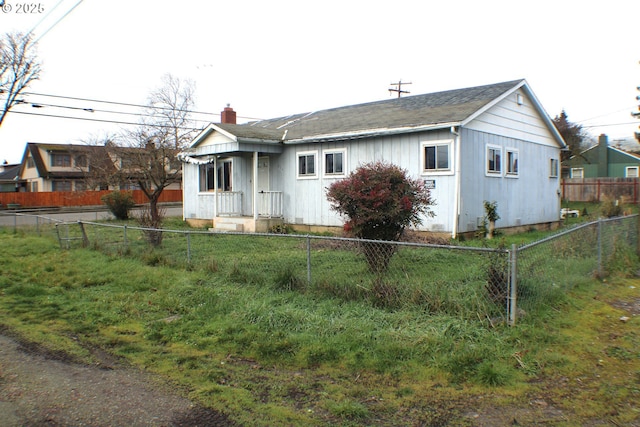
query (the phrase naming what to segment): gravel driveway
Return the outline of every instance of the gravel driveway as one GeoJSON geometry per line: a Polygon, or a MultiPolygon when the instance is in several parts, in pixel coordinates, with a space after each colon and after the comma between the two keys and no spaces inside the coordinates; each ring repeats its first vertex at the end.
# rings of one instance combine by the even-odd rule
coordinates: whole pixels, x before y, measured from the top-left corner
{"type": "Polygon", "coordinates": [[[4,427],[31,426],[37,427],[52,426],[83,426],[100,427],[105,426],[236,426],[225,415],[196,405],[150,375],[128,367],[118,365],[114,360],[95,366],[82,365],[69,360],[64,353],[60,354],[45,351],[40,347],[0,334],[0,422],[4,427]]]}

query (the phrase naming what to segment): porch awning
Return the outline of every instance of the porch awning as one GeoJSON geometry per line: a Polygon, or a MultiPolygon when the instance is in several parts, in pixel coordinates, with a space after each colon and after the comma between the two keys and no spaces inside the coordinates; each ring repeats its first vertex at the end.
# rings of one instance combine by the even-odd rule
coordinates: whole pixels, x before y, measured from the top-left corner
{"type": "Polygon", "coordinates": [[[215,155],[198,156],[194,156],[189,153],[178,153],[177,157],[180,162],[199,165],[202,164],[207,164],[214,163],[215,159],[215,155]]]}

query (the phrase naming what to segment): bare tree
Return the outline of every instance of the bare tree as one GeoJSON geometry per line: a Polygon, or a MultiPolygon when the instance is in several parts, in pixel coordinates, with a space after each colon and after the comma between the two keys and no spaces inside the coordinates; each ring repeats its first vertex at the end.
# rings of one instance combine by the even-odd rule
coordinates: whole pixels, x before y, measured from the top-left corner
{"type": "MultiPolygon", "coordinates": [[[[119,181],[132,183],[143,192],[149,201],[148,209],[144,211],[140,218],[143,226],[156,229],[162,225],[163,213],[158,203],[164,189],[181,181],[182,174],[181,165],[176,156],[193,137],[194,128],[189,116],[194,105],[194,84],[190,81],[184,81],[167,74],[163,79],[163,85],[151,93],[148,104],[148,112],[142,124],[133,130],[124,133],[119,143],[107,147],[113,158],[119,159],[120,163],[117,174],[119,181]]],[[[161,243],[162,235],[151,231],[148,236],[151,243],[157,245],[161,243]]]]}
{"type": "Polygon", "coordinates": [[[144,125],[155,129],[160,128],[165,129],[163,139],[166,145],[171,145],[175,148],[180,149],[185,148],[192,138],[193,134],[193,123],[190,114],[195,102],[195,83],[189,79],[184,81],[169,74],[165,74],[162,78],[162,86],[151,93],[149,97],[147,110],[148,116],[144,125]]]}
{"type": "Polygon", "coordinates": [[[2,106],[0,113],[0,127],[6,115],[14,105],[20,102],[18,97],[22,91],[30,85],[30,83],[39,78],[41,67],[35,53],[35,44],[32,40],[31,34],[11,33],[6,33],[0,41],[0,91],[2,106]]]}

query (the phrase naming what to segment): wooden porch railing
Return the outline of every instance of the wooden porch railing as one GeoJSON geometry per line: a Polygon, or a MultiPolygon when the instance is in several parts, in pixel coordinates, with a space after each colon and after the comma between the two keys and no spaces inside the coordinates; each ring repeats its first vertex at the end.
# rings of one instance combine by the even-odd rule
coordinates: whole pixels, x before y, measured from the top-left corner
{"type": "Polygon", "coordinates": [[[283,216],[283,193],[280,191],[263,191],[258,193],[258,212],[259,216],[264,217],[275,218],[279,218],[283,216]]]}
{"type": "Polygon", "coordinates": [[[242,205],[243,207],[243,193],[234,191],[222,191],[217,193],[217,206],[218,215],[231,216],[242,216],[243,212],[242,205]]]}

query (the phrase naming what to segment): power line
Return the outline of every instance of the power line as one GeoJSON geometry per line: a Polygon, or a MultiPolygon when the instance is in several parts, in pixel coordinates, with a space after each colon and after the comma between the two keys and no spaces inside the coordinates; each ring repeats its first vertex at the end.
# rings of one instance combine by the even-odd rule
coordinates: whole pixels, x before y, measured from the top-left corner
{"type": "Polygon", "coordinates": [[[48,12],[48,13],[43,16],[38,22],[27,34],[31,34],[45,19],[49,17],[53,11],[58,8],[58,6],[65,0],[59,0],[57,4],[51,9],[48,12]]]}
{"type": "MultiPolygon", "coordinates": [[[[40,113],[9,110],[8,113],[15,114],[29,115],[56,118],[77,120],[97,122],[117,124],[139,126],[142,124],[140,123],[119,121],[117,120],[110,120],[104,119],[88,118],[68,116],[40,113]]],[[[168,125],[152,125],[158,127],[171,128],[174,126],[168,125]]],[[[188,130],[195,130],[199,131],[203,128],[197,128],[185,128],[188,130]]]]}
{"type": "MultiPolygon", "coordinates": [[[[46,94],[34,92],[23,92],[24,96],[29,95],[49,97],[79,101],[93,102],[132,107],[147,109],[151,108],[156,109],[172,110],[194,114],[208,115],[220,117],[221,113],[215,113],[183,109],[174,109],[170,107],[151,107],[148,105],[137,104],[124,102],[100,100],[97,99],[67,96],[61,95],[46,94]]],[[[262,120],[264,119],[242,116],[237,116],[238,118],[250,120],[262,120]]]]}
{"type": "Polygon", "coordinates": [[[42,34],[34,40],[34,43],[36,43],[43,37],[60,22],[74,10],[83,0],[78,0],[78,2],[73,6],[61,17],[42,34]]]}
{"type": "Polygon", "coordinates": [[[605,127],[612,126],[631,125],[637,124],[637,122],[628,122],[624,123],[618,123],[606,124],[586,125],[582,125],[582,127],[586,128],[605,127]]]}

